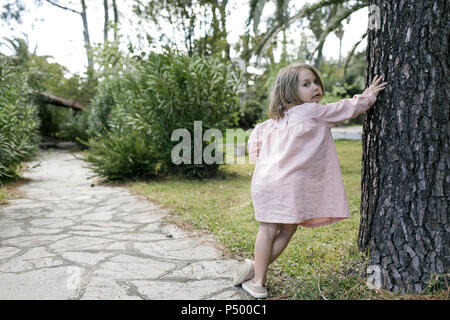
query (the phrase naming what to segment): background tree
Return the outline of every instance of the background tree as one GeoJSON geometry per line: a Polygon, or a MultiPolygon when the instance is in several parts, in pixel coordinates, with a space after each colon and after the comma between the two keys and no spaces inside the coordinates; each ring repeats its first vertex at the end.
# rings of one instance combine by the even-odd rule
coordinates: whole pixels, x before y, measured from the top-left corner
{"type": "Polygon", "coordinates": [[[0,18],[3,20],[8,21],[14,20],[20,22],[21,22],[21,15],[22,13],[25,9],[25,4],[20,0],[8,0],[6,1],[2,1],[2,6],[0,14],[0,18]]]}
{"type": "Polygon", "coordinates": [[[449,111],[450,91],[448,57],[450,32],[448,3],[442,0],[422,1],[392,1],[370,0],[371,20],[374,24],[368,31],[367,59],[368,63],[367,83],[377,74],[382,75],[389,86],[379,95],[375,106],[365,113],[363,136],[361,219],[358,241],[359,248],[370,253],[370,270],[376,273],[370,276],[381,281],[375,281],[375,286],[395,292],[421,293],[433,278],[440,274],[443,281],[448,276],[450,264],[449,225],[450,176],[449,171],[449,111]]]}
{"type": "Polygon", "coordinates": [[[109,21],[109,9],[108,0],[103,0],[104,14],[104,42],[107,42],[108,40],[109,21]]]}
{"type": "Polygon", "coordinates": [[[114,19],[114,41],[116,41],[118,40],[118,36],[119,18],[119,13],[117,4],[116,0],[112,0],[113,11],[114,19]]]}
{"type": "Polygon", "coordinates": [[[212,17],[212,21],[211,23],[213,31],[211,46],[212,55],[217,55],[230,61],[230,46],[227,40],[227,32],[226,21],[227,13],[226,8],[229,0],[202,0],[199,5],[209,6],[211,11],[212,17]]]}
{"type": "Polygon", "coordinates": [[[112,0],[112,3],[107,0],[103,0],[104,16],[104,42],[105,44],[108,40],[108,36],[109,32],[112,26],[114,33],[114,41],[118,41],[118,30],[119,18],[118,9],[117,5],[116,0],[112,0]],[[113,24],[110,20],[109,15],[110,3],[112,4],[113,12],[113,19],[114,17],[113,24]]]}
{"type": "MultiPolygon", "coordinates": [[[[367,0],[358,0],[354,1],[346,0],[322,0],[311,4],[306,4],[297,12],[282,19],[276,19],[274,24],[270,26],[266,32],[260,35],[260,40],[254,50],[255,54],[260,57],[265,53],[277,35],[293,23],[308,19],[312,30],[315,34],[318,41],[316,48],[310,53],[309,61],[317,50],[319,55],[316,59],[316,67],[320,64],[323,45],[328,35],[333,32],[339,33],[342,28],[342,21],[349,18],[351,14],[368,5],[367,0]],[[322,30],[322,25],[326,25],[326,28],[322,30]]],[[[270,0],[251,0],[249,4],[250,7],[248,20],[248,24],[252,24],[256,35],[257,25],[259,24],[262,12],[265,5],[270,0]]],[[[289,0],[280,0],[275,2],[277,12],[287,10],[288,6],[289,0]]]]}
{"type": "Polygon", "coordinates": [[[341,65],[342,51],[342,41],[344,34],[344,30],[342,24],[334,31],[334,33],[339,40],[339,50],[338,67],[342,66],[341,65]]]}
{"type": "MultiPolygon", "coordinates": [[[[86,0],[67,0],[63,1],[59,0],[35,0],[35,2],[39,7],[45,2],[55,7],[80,15],[83,26],[83,35],[88,65],[88,77],[93,77],[93,68],[92,45],[90,38],[90,33],[88,24],[87,11],[88,8],[86,0]],[[75,3],[79,4],[78,9],[75,3]]],[[[3,20],[8,22],[14,20],[21,22],[21,16],[26,9],[26,3],[22,0],[4,0],[7,2],[1,7],[0,14],[0,18],[3,20]]],[[[116,0],[112,0],[114,23],[111,23],[109,16],[109,0],[103,0],[104,16],[104,42],[108,41],[108,31],[112,26],[114,30],[114,40],[118,41],[118,35],[119,13],[116,0]]],[[[87,3],[91,5],[92,1],[87,3]]]]}
{"type": "Polygon", "coordinates": [[[18,59],[13,59],[0,53],[0,186],[3,186],[3,182],[17,179],[21,167],[20,162],[30,160],[36,154],[39,137],[37,130],[39,123],[36,106],[29,97],[31,91],[29,85],[29,74],[24,72],[20,65],[17,65],[18,59]]]}
{"type": "Polygon", "coordinates": [[[54,1],[48,0],[44,0],[48,3],[61,9],[69,11],[80,15],[82,19],[83,27],[83,35],[85,43],[85,47],[87,56],[88,65],[88,69],[93,69],[93,62],[92,57],[90,52],[91,50],[91,46],[89,30],[87,16],[87,8],[85,0],[80,0],[81,8],[81,10],[79,11],[75,9],[71,8],[66,5],[62,5],[54,1]]]}
{"type": "Polygon", "coordinates": [[[230,58],[230,46],[227,40],[227,29],[226,24],[228,0],[179,0],[147,1],[135,0],[134,11],[137,16],[152,22],[158,29],[160,35],[154,34],[147,34],[147,38],[152,40],[159,37],[159,42],[165,41],[170,45],[176,46],[175,39],[177,33],[182,33],[186,50],[189,55],[197,54],[205,56],[214,56],[229,60],[230,58]],[[173,33],[171,37],[166,36],[167,30],[162,29],[163,22],[169,22],[173,29],[173,33]]]}

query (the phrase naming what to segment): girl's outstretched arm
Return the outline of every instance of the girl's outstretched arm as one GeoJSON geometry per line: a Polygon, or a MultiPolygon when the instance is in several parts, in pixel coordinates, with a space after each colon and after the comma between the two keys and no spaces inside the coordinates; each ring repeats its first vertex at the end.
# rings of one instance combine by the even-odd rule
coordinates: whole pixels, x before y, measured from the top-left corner
{"type": "Polygon", "coordinates": [[[386,82],[379,84],[381,77],[375,76],[370,86],[361,94],[356,95],[351,99],[343,99],[338,102],[324,105],[318,104],[316,110],[316,116],[326,122],[330,128],[347,120],[355,118],[360,114],[368,110],[376,101],[378,93],[385,88],[386,82]]]}

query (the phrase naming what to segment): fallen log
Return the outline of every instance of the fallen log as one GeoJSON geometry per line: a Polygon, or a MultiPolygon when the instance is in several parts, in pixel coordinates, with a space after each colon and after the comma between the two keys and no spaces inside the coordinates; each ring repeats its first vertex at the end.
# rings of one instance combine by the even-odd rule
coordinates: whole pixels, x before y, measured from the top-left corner
{"type": "Polygon", "coordinates": [[[54,105],[69,108],[71,108],[77,111],[81,111],[84,109],[83,105],[73,100],[67,99],[62,98],[47,94],[43,93],[39,93],[38,96],[39,101],[45,103],[54,105]]]}

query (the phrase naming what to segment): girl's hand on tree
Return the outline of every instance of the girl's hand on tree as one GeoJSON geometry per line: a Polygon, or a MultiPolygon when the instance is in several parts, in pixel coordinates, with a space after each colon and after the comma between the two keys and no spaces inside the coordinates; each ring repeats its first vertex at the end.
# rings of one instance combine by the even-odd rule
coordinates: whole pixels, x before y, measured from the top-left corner
{"type": "Polygon", "coordinates": [[[382,78],[382,76],[380,76],[376,75],[373,80],[371,85],[369,86],[368,90],[374,94],[376,97],[380,91],[384,90],[387,83],[388,82],[386,82],[379,84],[382,78]]]}

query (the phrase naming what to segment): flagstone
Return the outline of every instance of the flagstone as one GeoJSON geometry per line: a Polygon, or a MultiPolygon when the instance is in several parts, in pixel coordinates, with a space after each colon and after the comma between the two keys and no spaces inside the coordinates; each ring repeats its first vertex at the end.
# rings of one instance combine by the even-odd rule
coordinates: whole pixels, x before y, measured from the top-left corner
{"type": "Polygon", "coordinates": [[[215,244],[214,239],[209,236],[184,230],[169,222],[169,210],[152,203],[141,196],[131,193],[127,188],[111,185],[103,185],[97,180],[89,180],[92,173],[81,160],[64,150],[50,150],[40,154],[23,174],[28,181],[17,188],[23,198],[9,200],[6,205],[0,206],[0,299],[120,299],[246,299],[246,293],[231,284],[231,274],[238,261],[223,258],[222,252],[215,244]],[[40,166],[32,166],[40,161],[40,166]]]}

